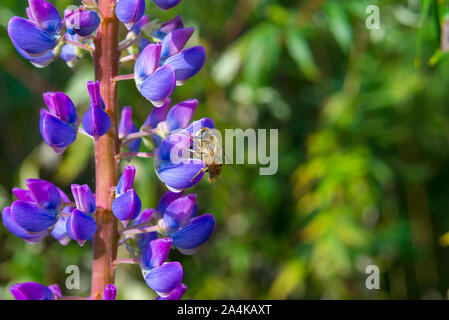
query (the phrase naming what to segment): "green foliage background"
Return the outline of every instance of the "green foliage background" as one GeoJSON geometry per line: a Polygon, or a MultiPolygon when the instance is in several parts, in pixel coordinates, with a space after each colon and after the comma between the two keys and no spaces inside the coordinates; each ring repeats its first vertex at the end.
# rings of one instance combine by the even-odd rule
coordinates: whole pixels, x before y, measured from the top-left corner
{"type": "MultiPolygon", "coordinates": [[[[257,165],[239,165],[237,175],[228,167],[213,187],[204,180],[191,191],[198,193],[200,213],[212,212],[217,218],[217,232],[196,256],[188,257],[173,253],[171,258],[183,262],[188,299],[309,299],[313,298],[366,299],[446,298],[449,285],[449,185],[449,58],[439,50],[440,24],[446,20],[445,1],[344,0],[184,0],[178,7],[165,13],[150,4],[147,12],[163,21],[181,13],[187,25],[198,29],[189,45],[201,44],[208,50],[208,60],[202,72],[174,92],[174,101],[196,97],[201,101],[194,118],[209,116],[215,119],[219,128],[279,128],[279,170],[275,176],[259,176],[257,165]],[[381,290],[370,291],[365,288],[365,267],[372,263],[381,269],[381,290]],[[380,7],[380,30],[368,30],[365,25],[367,6],[372,4],[380,7]]],[[[14,186],[22,186],[26,177],[46,178],[68,191],[71,183],[93,183],[92,152],[89,139],[81,138],[60,158],[42,143],[38,127],[39,108],[44,106],[41,93],[51,90],[65,91],[71,96],[82,113],[87,107],[86,81],[93,79],[91,60],[86,56],[74,70],[59,61],[44,69],[36,69],[16,53],[6,33],[7,22],[12,15],[25,16],[26,0],[3,0],[0,5],[0,177],[0,208],[12,202],[10,189],[14,186]]],[[[65,294],[87,295],[90,284],[91,247],[80,248],[74,242],[63,248],[50,238],[37,245],[28,245],[2,228],[0,232],[0,299],[12,299],[7,288],[15,282],[32,281],[65,284],[65,267],[73,264],[81,267],[81,288],[65,294]]],[[[154,207],[165,189],[155,176],[151,159],[132,162],[138,167],[137,187],[145,206],[154,207]]],[[[155,297],[143,281],[137,266],[118,269],[117,279],[120,299],[149,299],[155,297]]],[[[135,123],[141,124],[152,108],[130,82],[121,83],[119,88],[120,104],[133,106],[135,123]]],[[[73,2],[68,0],[51,1],[61,10],[73,2]]],[[[121,73],[130,73],[130,65],[124,65],[121,73]]]]}

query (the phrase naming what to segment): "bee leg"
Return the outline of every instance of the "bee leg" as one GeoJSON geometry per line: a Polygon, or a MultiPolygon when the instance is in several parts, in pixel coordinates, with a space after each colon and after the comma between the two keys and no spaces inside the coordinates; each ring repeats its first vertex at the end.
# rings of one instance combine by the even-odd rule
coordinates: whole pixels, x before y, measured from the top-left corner
{"type": "Polygon", "coordinates": [[[208,168],[203,168],[199,170],[198,173],[197,172],[193,178],[192,176],[192,180],[191,178],[190,182],[194,182],[192,181],[199,176],[202,172],[204,173],[208,172],[208,168]]]}

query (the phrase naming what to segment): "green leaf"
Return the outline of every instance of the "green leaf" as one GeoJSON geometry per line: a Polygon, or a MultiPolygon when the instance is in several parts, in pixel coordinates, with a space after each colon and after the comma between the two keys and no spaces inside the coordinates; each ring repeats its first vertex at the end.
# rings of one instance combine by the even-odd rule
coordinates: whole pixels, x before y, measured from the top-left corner
{"type": "Polygon", "coordinates": [[[341,4],[334,1],[329,1],[326,5],[326,10],[328,18],[329,27],[331,32],[338,44],[344,52],[348,52],[350,48],[353,41],[353,32],[347,16],[341,4]]]}
{"type": "Polygon", "coordinates": [[[292,29],[287,32],[287,48],[292,58],[293,58],[300,69],[308,79],[315,80],[319,76],[320,72],[315,63],[313,55],[307,42],[299,30],[292,29]]]}

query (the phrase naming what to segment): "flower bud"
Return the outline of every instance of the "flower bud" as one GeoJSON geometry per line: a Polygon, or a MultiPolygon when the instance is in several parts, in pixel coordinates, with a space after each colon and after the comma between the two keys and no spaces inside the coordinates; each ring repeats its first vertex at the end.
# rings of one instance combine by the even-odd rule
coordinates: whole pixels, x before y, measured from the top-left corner
{"type": "Polygon", "coordinates": [[[88,36],[96,31],[101,21],[98,15],[95,11],[87,10],[88,11],[80,10],[76,10],[66,15],[66,25],[68,33],[72,35],[76,34],[82,37],[88,36]]]}
{"type": "Polygon", "coordinates": [[[116,195],[118,196],[123,194],[133,188],[133,184],[136,172],[136,167],[134,166],[126,166],[124,169],[123,173],[118,182],[116,190],[116,195]]]}
{"type": "Polygon", "coordinates": [[[116,299],[117,291],[117,287],[113,284],[107,284],[104,291],[104,300],[114,300],[116,299]]]}
{"type": "Polygon", "coordinates": [[[91,239],[94,235],[97,229],[97,226],[95,221],[92,217],[85,213],[77,209],[74,209],[67,221],[66,227],[68,235],[74,240],[78,242],[81,247],[86,241],[91,239]]]}
{"type": "Polygon", "coordinates": [[[40,129],[41,135],[47,145],[53,148],[56,153],[61,153],[71,144],[76,140],[77,133],[78,117],[74,104],[68,96],[60,92],[56,93],[52,92],[46,92],[43,96],[45,102],[48,108],[49,112],[45,109],[41,109],[40,122],[40,129]]]}
{"type": "Polygon", "coordinates": [[[91,98],[91,102],[90,106],[88,110],[83,117],[82,122],[84,130],[90,135],[97,139],[105,134],[109,131],[111,124],[111,120],[108,114],[104,111],[105,105],[100,93],[99,81],[94,82],[90,81],[88,83],[88,88],[89,94],[91,98]]]}
{"type": "Polygon", "coordinates": [[[125,226],[132,220],[136,218],[139,214],[141,210],[141,201],[136,192],[132,188],[125,193],[121,195],[114,200],[112,204],[112,211],[114,215],[117,219],[121,220],[124,226],[125,226]]]}
{"type": "Polygon", "coordinates": [[[95,199],[88,185],[81,185],[73,184],[71,187],[72,193],[74,197],[76,205],[77,208],[85,213],[94,213],[96,210],[96,206],[95,199]]]}

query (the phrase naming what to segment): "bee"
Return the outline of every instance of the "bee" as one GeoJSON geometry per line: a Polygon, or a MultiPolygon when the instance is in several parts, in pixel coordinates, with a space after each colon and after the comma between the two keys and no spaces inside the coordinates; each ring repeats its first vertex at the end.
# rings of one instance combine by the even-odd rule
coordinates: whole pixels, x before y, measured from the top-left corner
{"type": "Polygon", "coordinates": [[[191,180],[192,182],[200,173],[208,173],[210,183],[213,183],[217,180],[221,173],[223,165],[223,151],[220,140],[214,135],[213,129],[203,127],[193,136],[193,144],[196,150],[193,150],[193,152],[200,155],[201,159],[205,163],[205,168],[201,169],[191,180]]]}

